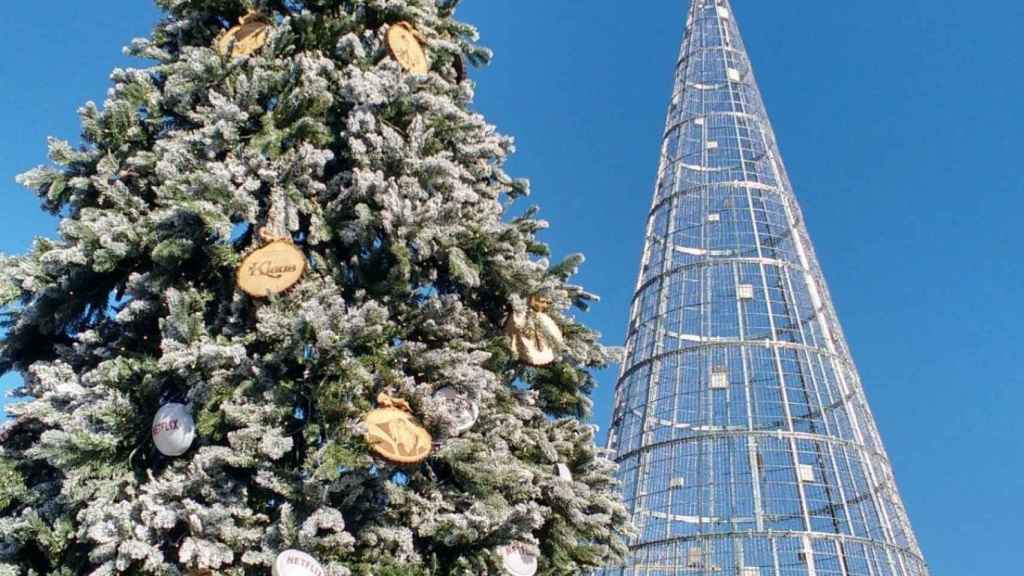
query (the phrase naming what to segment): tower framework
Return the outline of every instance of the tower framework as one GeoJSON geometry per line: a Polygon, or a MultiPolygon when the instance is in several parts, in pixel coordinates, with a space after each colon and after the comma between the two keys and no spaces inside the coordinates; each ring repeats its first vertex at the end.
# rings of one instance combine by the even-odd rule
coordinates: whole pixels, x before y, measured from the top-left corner
{"type": "Polygon", "coordinates": [[[729,0],[692,0],[664,137],[657,186],[649,216],[641,270],[631,310],[626,356],[617,386],[609,445],[619,462],[623,493],[638,531],[625,565],[603,569],[603,576],[733,575],[738,576],[927,576],[927,569],[893,479],[893,474],[794,195],[729,0]]]}

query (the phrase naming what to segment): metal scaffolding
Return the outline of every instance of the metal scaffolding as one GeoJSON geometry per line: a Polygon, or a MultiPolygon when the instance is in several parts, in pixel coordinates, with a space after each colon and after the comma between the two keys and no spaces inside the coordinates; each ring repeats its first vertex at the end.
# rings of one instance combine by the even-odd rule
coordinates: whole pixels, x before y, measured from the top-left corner
{"type": "Polygon", "coordinates": [[[693,0],[676,73],[676,81],[665,132],[657,185],[647,227],[642,266],[631,311],[625,362],[617,385],[609,446],[616,453],[624,496],[639,531],[626,564],[601,570],[603,576],[733,575],[738,576],[926,576],[928,572],[899,495],[889,463],[777,147],[776,141],[729,0],[693,0]]]}

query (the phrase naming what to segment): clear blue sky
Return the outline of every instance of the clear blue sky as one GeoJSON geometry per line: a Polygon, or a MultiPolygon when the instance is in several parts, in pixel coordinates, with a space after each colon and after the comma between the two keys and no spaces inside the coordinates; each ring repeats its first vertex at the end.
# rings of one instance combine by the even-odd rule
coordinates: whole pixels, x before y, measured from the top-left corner
{"type": "MultiPolygon", "coordinates": [[[[1024,268],[1021,257],[1024,192],[1019,134],[1023,131],[1020,22],[1024,20],[1024,3],[1007,0],[978,3],[943,0],[862,0],[851,2],[733,0],[793,180],[894,465],[911,517],[935,576],[1018,573],[1020,517],[1024,510],[1024,452],[1022,338],[1024,268]]],[[[641,249],[641,237],[656,170],[659,142],[686,5],[685,0],[465,0],[460,17],[477,24],[497,57],[491,69],[476,72],[479,108],[521,145],[511,170],[534,181],[534,198],[554,227],[546,237],[558,254],[583,250],[590,258],[580,280],[605,298],[588,319],[613,344],[621,343],[641,249]]],[[[44,2],[12,2],[4,8],[0,41],[0,194],[0,252],[23,252],[34,235],[52,233],[55,224],[38,210],[36,198],[13,183],[14,175],[45,160],[45,136],[76,137],[76,108],[89,99],[103,100],[110,69],[128,64],[119,50],[130,38],[147,33],[157,14],[145,0],[44,2]]],[[[615,374],[603,374],[596,421],[606,428],[615,374]]]]}

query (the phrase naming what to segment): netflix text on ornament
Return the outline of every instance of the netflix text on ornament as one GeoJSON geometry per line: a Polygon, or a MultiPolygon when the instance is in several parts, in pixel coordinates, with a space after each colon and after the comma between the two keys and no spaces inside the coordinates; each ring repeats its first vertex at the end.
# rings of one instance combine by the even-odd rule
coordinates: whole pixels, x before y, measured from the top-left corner
{"type": "Polygon", "coordinates": [[[308,559],[296,556],[288,556],[285,560],[286,565],[291,566],[295,566],[307,570],[316,576],[324,576],[325,572],[322,568],[309,560],[308,559]]]}
{"type": "Polygon", "coordinates": [[[159,435],[165,432],[173,431],[179,429],[179,420],[171,420],[157,423],[152,428],[152,435],[155,436],[159,435]]]}

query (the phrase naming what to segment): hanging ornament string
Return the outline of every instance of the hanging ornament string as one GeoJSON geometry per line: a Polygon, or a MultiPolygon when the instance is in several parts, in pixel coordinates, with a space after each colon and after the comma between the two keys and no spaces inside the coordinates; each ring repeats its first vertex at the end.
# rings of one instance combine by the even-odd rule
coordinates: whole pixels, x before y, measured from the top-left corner
{"type": "Polygon", "coordinates": [[[304,253],[287,237],[273,235],[267,228],[261,228],[258,235],[265,245],[245,256],[239,266],[236,276],[236,282],[239,289],[255,298],[266,298],[289,290],[301,279],[307,269],[307,260],[304,253]]]}

